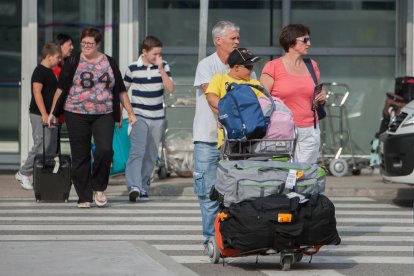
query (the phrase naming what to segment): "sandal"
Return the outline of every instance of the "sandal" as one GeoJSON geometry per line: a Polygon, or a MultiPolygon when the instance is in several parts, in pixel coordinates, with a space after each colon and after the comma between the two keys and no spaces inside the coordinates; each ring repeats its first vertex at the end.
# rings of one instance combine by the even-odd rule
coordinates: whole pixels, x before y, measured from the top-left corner
{"type": "Polygon", "coordinates": [[[77,206],[79,208],[90,208],[91,206],[90,202],[80,202],[82,203],[78,203],[77,206]]]}
{"type": "Polygon", "coordinates": [[[104,193],[105,192],[100,191],[96,191],[98,192],[95,192],[95,204],[99,207],[105,206],[107,203],[107,198],[104,193]]]}

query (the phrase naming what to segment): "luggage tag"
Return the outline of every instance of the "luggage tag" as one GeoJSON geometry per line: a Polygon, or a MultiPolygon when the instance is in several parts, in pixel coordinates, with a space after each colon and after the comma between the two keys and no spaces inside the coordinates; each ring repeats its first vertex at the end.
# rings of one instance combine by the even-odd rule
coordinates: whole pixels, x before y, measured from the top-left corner
{"type": "Polygon", "coordinates": [[[297,171],[292,169],[290,169],[286,180],[285,187],[285,188],[292,189],[293,189],[296,184],[296,177],[297,171]]]}
{"type": "Polygon", "coordinates": [[[310,200],[303,195],[299,194],[295,192],[291,192],[287,194],[286,193],[286,197],[290,199],[294,197],[298,197],[299,199],[299,203],[304,203],[310,200]]]}
{"type": "Polygon", "coordinates": [[[54,156],[55,165],[53,170],[52,173],[55,174],[58,172],[60,165],[59,158],[57,155],[55,158],[54,156]]]}

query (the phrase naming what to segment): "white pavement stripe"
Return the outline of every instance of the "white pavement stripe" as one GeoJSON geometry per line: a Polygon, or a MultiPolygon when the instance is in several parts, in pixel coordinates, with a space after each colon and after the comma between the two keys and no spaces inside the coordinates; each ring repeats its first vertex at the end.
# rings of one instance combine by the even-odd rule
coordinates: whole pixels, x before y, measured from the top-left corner
{"type": "MultiPolygon", "coordinates": [[[[74,214],[74,216],[32,216],[28,217],[14,216],[13,217],[7,216],[0,216],[0,222],[12,221],[13,222],[70,222],[74,221],[83,222],[156,222],[162,221],[169,222],[201,222],[201,216],[167,216],[169,217],[161,216],[120,216],[79,216],[79,214],[74,214]]],[[[413,220],[412,217],[404,218],[374,218],[354,217],[349,218],[337,218],[337,224],[346,223],[352,223],[365,224],[367,225],[375,223],[381,223],[382,225],[389,224],[413,224],[413,220]]]]}
{"type": "Polygon", "coordinates": [[[185,234],[181,235],[117,235],[52,235],[48,234],[46,235],[0,235],[0,241],[122,241],[129,241],[138,240],[147,241],[151,240],[158,241],[198,241],[200,242],[204,239],[202,235],[189,235],[185,234]]]}
{"type": "Polygon", "coordinates": [[[161,221],[170,222],[201,222],[201,216],[193,217],[174,216],[162,217],[154,216],[144,217],[130,216],[126,217],[102,216],[99,217],[95,216],[81,216],[58,216],[60,217],[53,216],[47,217],[0,217],[0,222],[10,221],[17,222],[71,222],[75,221],[82,222],[141,222],[157,222],[161,221]]]}
{"type": "Polygon", "coordinates": [[[284,271],[282,272],[280,268],[278,269],[271,270],[267,268],[264,270],[259,271],[266,275],[271,276],[275,275],[276,276],[280,276],[283,272],[283,276],[311,276],[309,275],[318,276],[345,276],[345,274],[342,274],[335,270],[325,269],[318,270],[313,268],[308,270],[300,268],[302,269],[299,271],[294,269],[294,267],[292,271],[284,271]]]}
{"type": "Polygon", "coordinates": [[[200,215],[200,210],[198,209],[189,210],[183,209],[182,210],[178,209],[139,209],[139,207],[136,209],[130,209],[106,208],[102,208],[80,209],[75,207],[68,209],[8,209],[1,209],[0,214],[54,214],[54,215],[59,214],[105,214],[103,215],[109,214],[113,215],[122,214],[129,214],[133,215],[140,214],[174,214],[178,215],[183,214],[195,214],[200,215]]]}
{"type": "Polygon", "coordinates": [[[364,204],[348,203],[335,203],[335,208],[357,209],[401,209],[400,207],[389,204],[385,204],[377,203],[379,204],[371,203],[364,204]]]}
{"type": "Polygon", "coordinates": [[[341,227],[337,227],[338,231],[341,232],[366,232],[385,233],[391,232],[400,233],[414,233],[414,227],[412,226],[339,226],[341,227]]]}
{"type": "MultiPolygon", "coordinates": [[[[43,214],[71,214],[75,215],[84,214],[175,214],[179,215],[184,214],[195,214],[199,216],[200,212],[198,208],[189,210],[187,209],[153,209],[129,208],[125,209],[119,208],[103,208],[81,209],[70,207],[68,208],[60,208],[56,209],[42,208],[14,209],[0,209],[0,214],[34,214],[38,215],[43,214]]],[[[409,210],[392,211],[374,210],[340,210],[336,209],[336,215],[349,215],[360,216],[364,215],[369,216],[387,216],[388,218],[398,216],[408,217],[412,219],[414,212],[409,210]]]]}
{"type": "Polygon", "coordinates": [[[368,197],[329,197],[330,200],[334,202],[344,201],[348,201],[363,202],[363,201],[372,202],[376,200],[368,197]]]}
{"type": "MultiPolygon", "coordinates": [[[[151,195],[151,199],[155,199],[172,200],[193,200],[197,201],[197,197],[194,195],[169,196],[161,196],[151,195]]],[[[368,197],[346,197],[336,196],[334,197],[330,197],[328,198],[332,201],[376,201],[375,199],[368,197]]],[[[10,198],[0,198],[0,201],[22,201],[35,202],[34,196],[33,198],[27,197],[12,197],[10,198]]],[[[109,200],[114,199],[123,199],[128,200],[128,196],[126,195],[114,195],[114,196],[109,193],[108,196],[109,196],[109,200]]],[[[78,197],[74,196],[70,196],[68,200],[77,201],[78,197]]]]}
{"type": "Polygon", "coordinates": [[[348,236],[340,235],[342,241],[342,245],[345,242],[414,242],[414,236],[348,236]]]}
{"type": "MultiPolygon", "coordinates": [[[[315,255],[312,259],[312,263],[325,263],[348,264],[414,264],[414,257],[405,257],[397,256],[399,257],[387,256],[321,256],[315,255]]],[[[209,263],[209,258],[206,256],[170,256],[176,261],[182,264],[203,263],[209,263]]],[[[244,258],[228,258],[226,262],[230,262],[234,264],[240,261],[246,264],[247,260],[244,258]]],[[[279,263],[278,259],[271,259],[272,263],[279,263]]],[[[264,258],[259,258],[259,264],[262,263],[264,258]]],[[[250,260],[254,263],[256,258],[255,256],[250,260]]]]}
{"type": "MultiPolygon", "coordinates": [[[[199,208],[199,203],[179,202],[139,202],[134,204],[130,203],[123,202],[121,203],[109,203],[113,207],[139,208],[142,207],[172,207],[195,208],[199,208]]],[[[20,202],[16,202],[10,203],[0,202],[0,207],[28,207],[32,208],[45,207],[63,207],[72,208],[74,207],[73,203],[40,203],[20,202]]],[[[341,203],[336,203],[334,208],[351,209],[394,209],[401,208],[396,206],[385,204],[375,204],[371,203],[363,204],[341,203]]]]}
{"type": "MultiPolygon", "coordinates": [[[[355,217],[345,218],[339,217],[341,218],[336,218],[337,223],[360,223],[365,224],[380,223],[384,225],[385,224],[408,224],[413,223],[413,221],[412,217],[408,218],[377,218],[355,217]]],[[[1,216],[0,219],[1,221],[1,216]]]]}
{"type": "Polygon", "coordinates": [[[392,217],[397,216],[408,216],[412,218],[413,218],[413,212],[412,210],[408,211],[402,210],[387,211],[379,210],[378,211],[374,210],[366,211],[368,210],[362,210],[364,211],[358,210],[340,210],[336,209],[335,213],[337,214],[335,215],[360,215],[379,216],[388,216],[392,217]]]}
{"type": "MultiPolygon", "coordinates": [[[[89,240],[93,241],[100,240],[143,240],[166,241],[203,241],[203,235],[190,235],[186,234],[178,235],[121,235],[117,234],[111,235],[58,235],[47,234],[47,235],[42,234],[40,235],[0,235],[0,241],[28,241],[57,240],[61,241],[78,240],[86,241],[89,240]]],[[[363,236],[341,236],[342,243],[347,242],[414,242],[414,236],[371,236],[365,235],[363,236]]]]}
{"type": "MultiPolygon", "coordinates": [[[[323,246],[320,252],[351,252],[355,251],[362,252],[411,252],[414,248],[411,246],[373,246],[365,245],[367,246],[361,245],[341,245],[339,246],[323,246]]],[[[204,249],[202,245],[198,244],[152,244],[156,249],[164,251],[199,251],[204,249]]]]}
{"type": "MultiPolygon", "coordinates": [[[[146,202],[139,202],[139,200],[137,204],[130,203],[127,196],[116,197],[115,200],[117,201],[111,201],[111,196],[108,196],[110,204],[115,206],[124,205],[135,205],[144,204],[150,206],[157,206],[162,203],[155,202],[159,200],[162,201],[163,206],[199,206],[198,202],[196,197],[184,196],[175,197],[161,196],[151,196],[152,201],[146,202]],[[123,202],[118,202],[118,200],[126,200],[123,202]],[[174,202],[167,202],[172,201],[174,202]]],[[[71,198],[69,199],[75,202],[65,203],[42,203],[44,202],[37,203],[34,199],[22,198],[0,198],[0,207],[10,207],[14,206],[19,207],[48,206],[52,207],[69,206],[73,206],[77,199],[78,198],[71,198]]],[[[375,202],[375,200],[371,198],[361,197],[330,197],[331,201],[335,202],[375,202]]]]}
{"type": "MultiPolygon", "coordinates": [[[[186,209],[140,209],[138,205],[136,209],[106,208],[102,208],[80,209],[75,207],[71,207],[66,209],[48,209],[42,208],[14,209],[0,209],[0,214],[70,214],[103,214],[107,215],[114,214],[178,214],[176,215],[185,214],[195,214],[200,215],[200,210],[196,208],[190,210],[186,209]]],[[[379,216],[383,215],[398,216],[408,216],[413,217],[413,211],[396,210],[394,211],[372,210],[369,211],[365,210],[338,210],[337,208],[336,213],[338,215],[374,215],[379,216]]]]}
{"type": "Polygon", "coordinates": [[[0,225],[0,231],[66,231],[64,232],[73,231],[187,231],[200,231],[201,233],[202,228],[200,224],[194,225],[122,225],[116,224],[118,225],[95,225],[97,224],[89,225],[52,225],[0,225]]]}
{"type": "MultiPolygon", "coordinates": [[[[199,207],[199,204],[195,202],[183,202],[185,201],[178,202],[158,202],[148,201],[146,202],[131,203],[127,202],[110,202],[111,206],[122,207],[135,207],[137,208],[145,206],[146,207],[199,207]]],[[[68,207],[74,207],[74,203],[47,203],[25,202],[12,202],[14,203],[6,202],[0,202],[0,207],[63,207],[61,206],[68,207]]]]}
{"type": "MultiPolygon", "coordinates": [[[[121,225],[96,224],[90,225],[67,225],[69,224],[61,225],[53,225],[49,224],[45,225],[19,225],[14,224],[10,225],[0,225],[0,231],[187,231],[201,231],[201,224],[193,225],[171,225],[173,224],[165,225],[127,225],[129,224],[121,225]]],[[[340,233],[344,232],[361,233],[371,232],[374,233],[414,233],[414,227],[406,226],[396,227],[398,226],[341,226],[337,228],[340,233]]]]}
{"type": "MultiPolygon", "coordinates": [[[[154,202],[148,201],[150,202],[139,202],[134,204],[127,202],[110,202],[111,206],[116,206],[135,207],[139,206],[154,207],[199,207],[200,205],[196,202],[154,202]]],[[[25,202],[12,202],[14,203],[6,202],[0,202],[0,207],[57,207],[71,207],[75,206],[71,203],[47,203],[25,202]]]]}

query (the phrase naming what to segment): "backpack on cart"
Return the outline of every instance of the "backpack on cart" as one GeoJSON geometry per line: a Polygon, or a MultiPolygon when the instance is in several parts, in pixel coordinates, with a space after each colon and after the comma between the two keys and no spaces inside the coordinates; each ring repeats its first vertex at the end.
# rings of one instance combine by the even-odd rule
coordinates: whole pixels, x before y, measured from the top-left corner
{"type": "Polygon", "coordinates": [[[270,121],[265,135],[262,139],[283,140],[291,140],[295,138],[295,126],[292,113],[290,109],[284,104],[282,100],[276,97],[270,98],[266,97],[259,98],[259,102],[263,111],[265,115],[270,117],[270,121]],[[272,108],[271,100],[273,101],[276,107],[272,108]]]}
{"type": "Polygon", "coordinates": [[[280,155],[280,152],[294,152],[294,143],[288,143],[295,140],[295,126],[292,112],[290,110],[283,102],[283,101],[276,97],[260,97],[259,102],[265,115],[270,117],[270,122],[267,128],[266,133],[262,140],[263,141],[258,141],[252,144],[251,151],[255,153],[268,153],[273,152],[275,156],[280,155]]]}
{"type": "Polygon", "coordinates": [[[252,87],[257,89],[262,92],[266,93],[263,87],[251,84],[243,84],[231,83],[227,85],[227,92],[225,96],[219,100],[218,107],[218,120],[224,128],[227,134],[227,139],[245,140],[262,138],[266,133],[267,126],[269,125],[270,120],[269,116],[264,115],[258,100],[257,95],[253,92],[252,87]]]}

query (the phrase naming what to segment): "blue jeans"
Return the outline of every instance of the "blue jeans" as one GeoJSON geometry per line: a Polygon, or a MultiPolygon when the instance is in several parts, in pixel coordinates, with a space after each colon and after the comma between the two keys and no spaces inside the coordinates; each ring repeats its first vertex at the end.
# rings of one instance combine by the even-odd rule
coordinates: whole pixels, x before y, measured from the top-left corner
{"type": "Polygon", "coordinates": [[[202,225],[204,240],[204,245],[208,244],[209,239],[215,235],[214,222],[219,209],[219,205],[217,201],[211,201],[209,198],[209,193],[212,186],[215,185],[216,179],[217,166],[220,158],[220,153],[217,148],[217,144],[215,143],[195,142],[194,151],[194,192],[198,197],[202,218],[202,225]]]}

